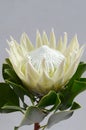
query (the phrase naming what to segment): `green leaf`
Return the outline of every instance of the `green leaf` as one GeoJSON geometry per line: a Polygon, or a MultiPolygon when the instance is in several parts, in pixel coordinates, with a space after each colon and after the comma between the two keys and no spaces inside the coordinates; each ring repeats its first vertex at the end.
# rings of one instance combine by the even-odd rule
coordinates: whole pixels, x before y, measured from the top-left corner
{"type": "Polygon", "coordinates": [[[43,108],[47,106],[52,105],[54,104],[57,97],[57,95],[55,91],[50,91],[49,93],[44,96],[43,96],[38,105],[38,107],[39,107],[43,108]]]}
{"type": "Polygon", "coordinates": [[[57,94],[57,98],[55,103],[53,107],[50,111],[55,110],[55,113],[59,108],[60,103],[61,105],[61,101],[59,97],[59,94],[57,94]]]}
{"type": "Polygon", "coordinates": [[[19,98],[20,96],[20,98],[23,102],[24,104],[24,95],[26,95],[31,98],[31,100],[35,101],[33,100],[35,100],[33,96],[33,95],[30,94],[29,90],[26,90],[20,83],[20,85],[10,81],[6,80],[7,83],[12,86],[12,87],[14,91],[17,95],[19,98]]]}
{"type": "Polygon", "coordinates": [[[45,118],[46,114],[46,112],[45,114],[42,110],[37,107],[32,106],[27,109],[23,119],[19,127],[20,127],[24,125],[30,125],[35,123],[39,123],[45,118]]]}
{"type": "Polygon", "coordinates": [[[71,110],[69,111],[63,111],[55,113],[50,116],[47,124],[47,128],[49,128],[55,124],[59,123],[60,121],[65,120],[69,118],[73,115],[73,111],[71,110]]]}
{"type": "Polygon", "coordinates": [[[24,86],[23,85],[21,81],[15,72],[11,64],[9,59],[6,59],[6,63],[4,64],[3,65],[3,71],[2,69],[3,76],[5,80],[5,82],[11,85],[14,91],[17,95],[18,96],[18,98],[19,96],[22,101],[24,104],[24,95],[26,95],[30,98],[32,103],[36,100],[35,99],[34,96],[30,93],[28,89],[24,86]]]}
{"type": "Polygon", "coordinates": [[[80,78],[82,75],[86,70],[86,63],[82,62],[81,62],[78,67],[77,70],[74,75],[71,79],[68,84],[68,86],[72,86],[72,85],[75,79],[76,80],[80,79],[80,78]]]}
{"type": "Polygon", "coordinates": [[[64,110],[70,107],[71,106],[74,99],[77,95],[86,90],[86,84],[85,80],[86,80],[85,78],[80,78],[80,80],[75,80],[70,90],[69,88],[68,88],[64,90],[61,94],[60,98],[62,103],[60,106],[60,110],[64,110]]]}
{"type": "Polygon", "coordinates": [[[3,64],[3,67],[2,72],[4,80],[9,80],[14,82],[18,84],[22,84],[21,80],[19,79],[12,67],[11,67],[7,64],[3,64]]]}
{"type": "Polygon", "coordinates": [[[6,58],[5,60],[8,65],[13,68],[11,63],[9,59],[10,58],[6,58]]]}
{"type": "Polygon", "coordinates": [[[17,97],[18,95],[23,102],[24,102],[24,95],[26,94],[24,88],[20,85],[10,81],[6,80],[7,83],[12,87],[14,91],[17,95],[17,97]]]}
{"type": "Polygon", "coordinates": [[[19,111],[23,113],[24,115],[24,111],[21,107],[17,106],[13,106],[12,104],[8,105],[10,104],[7,104],[5,105],[1,108],[3,112],[4,111],[8,113],[9,112],[14,112],[12,111],[16,112],[14,111],[19,111]]]}
{"type": "Polygon", "coordinates": [[[54,91],[50,91],[49,93],[42,97],[42,98],[38,104],[38,107],[43,108],[48,107],[46,106],[55,105],[50,109],[48,110],[51,111],[55,109],[60,103],[59,95],[56,95],[58,94],[54,91]]]}
{"type": "Polygon", "coordinates": [[[13,90],[14,89],[11,89],[9,85],[5,83],[0,83],[0,110],[2,113],[1,106],[2,108],[5,104],[9,103],[7,104],[12,104],[18,106],[19,106],[19,98],[18,97],[13,90]]]}
{"type": "Polygon", "coordinates": [[[81,82],[81,78],[80,80],[75,80],[71,90],[71,92],[74,97],[78,95],[80,93],[86,90],[86,82],[82,81],[81,82]]]}
{"type": "Polygon", "coordinates": [[[65,110],[70,107],[71,107],[73,101],[76,96],[80,93],[86,89],[85,87],[86,79],[86,78],[80,78],[82,75],[86,70],[86,63],[82,62],[81,62],[78,67],[77,70],[74,75],[70,80],[69,82],[64,89],[64,91],[63,89],[60,93],[60,98],[62,103],[61,104],[59,108],[61,110],[65,110]]]}
{"type": "Polygon", "coordinates": [[[19,127],[15,127],[14,130],[18,130],[19,127]]]}
{"type": "Polygon", "coordinates": [[[74,101],[70,110],[75,110],[81,108],[81,106],[77,103],[75,102],[74,101]]]}
{"type": "Polygon", "coordinates": [[[79,81],[84,82],[86,83],[86,78],[80,78],[79,81]]]}

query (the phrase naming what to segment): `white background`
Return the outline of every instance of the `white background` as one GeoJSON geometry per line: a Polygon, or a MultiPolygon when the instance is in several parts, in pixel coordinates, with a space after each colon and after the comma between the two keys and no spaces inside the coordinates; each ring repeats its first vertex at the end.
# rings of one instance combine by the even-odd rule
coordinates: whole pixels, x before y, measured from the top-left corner
{"type": "MultiPolygon", "coordinates": [[[[41,33],[45,29],[49,36],[49,32],[51,31],[52,27],[54,28],[57,39],[61,35],[63,35],[63,32],[67,32],[69,37],[69,40],[77,33],[80,44],[86,43],[86,1],[84,0],[0,0],[0,78],[1,82],[3,80],[1,75],[2,63],[3,63],[5,58],[9,56],[8,55],[5,50],[8,46],[5,39],[9,39],[9,36],[12,35],[15,39],[19,41],[19,39],[22,33],[25,32],[28,34],[33,43],[34,45],[35,43],[35,34],[37,29],[39,29],[41,33]]],[[[86,92],[85,92],[81,94],[75,99],[81,104],[82,108],[81,109],[76,111],[74,115],[70,119],[60,123],[52,127],[51,130],[85,130],[86,128],[86,92]]],[[[19,113],[15,113],[11,114],[0,114],[0,130],[13,130],[14,126],[19,125],[20,121],[21,121],[22,115],[19,113]]],[[[33,126],[26,126],[28,127],[23,127],[19,129],[21,130],[33,130],[33,126]]],[[[84,53],[83,57],[82,55],[82,60],[86,61],[86,53],[84,53]]]]}

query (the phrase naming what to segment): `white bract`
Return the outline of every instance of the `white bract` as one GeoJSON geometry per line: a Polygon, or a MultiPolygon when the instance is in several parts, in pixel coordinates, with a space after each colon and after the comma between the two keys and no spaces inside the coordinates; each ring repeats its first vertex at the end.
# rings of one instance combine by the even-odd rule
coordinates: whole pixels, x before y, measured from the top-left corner
{"type": "Polygon", "coordinates": [[[64,33],[64,38],[62,41],[62,36],[59,40],[57,44],[56,45],[56,40],[54,32],[52,31],[50,35],[50,37],[49,41],[45,32],[44,31],[42,37],[38,31],[37,30],[36,43],[36,47],[32,44],[28,37],[25,33],[23,33],[20,40],[20,44],[18,44],[11,36],[11,41],[7,43],[9,43],[10,50],[7,50],[9,54],[9,58],[12,64],[15,71],[18,76],[22,81],[24,85],[28,88],[28,90],[34,94],[43,95],[47,93],[51,90],[55,90],[56,92],[63,88],[68,82],[72,76],[73,76],[77,69],[82,54],[84,49],[84,46],[80,47],[77,39],[77,36],[75,35],[70,44],[67,47],[67,35],[68,34],[64,33]]]}

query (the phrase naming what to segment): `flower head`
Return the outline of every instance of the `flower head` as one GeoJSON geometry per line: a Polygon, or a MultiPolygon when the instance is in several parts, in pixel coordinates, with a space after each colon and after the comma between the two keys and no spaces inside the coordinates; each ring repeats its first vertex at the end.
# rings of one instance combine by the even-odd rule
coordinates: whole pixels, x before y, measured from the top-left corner
{"type": "Polygon", "coordinates": [[[80,47],[77,38],[76,34],[70,43],[67,47],[67,35],[68,34],[64,33],[64,40],[62,40],[62,36],[59,40],[57,44],[56,45],[56,40],[55,35],[53,30],[50,35],[50,39],[48,40],[46,33],[44,31],[42,37],[39,32],[40,31],[37,31],[36,42],[36,47],[32,44],[28,37],[25,33],[23,33],[20,40],[20,44],[18,44],[12,37],[10,42],[8,42],[9,44],[10,50],[7,50],[9,54],[9,58],[11,62],[16,73],[22,81],[23,83],[32,93],[40,95],[43,95],[47,93],[51,90],[55,90],[56,92],[60,90],[65,86],[76,71],[82,54],[84,49],[84,46],[80,47]]]}

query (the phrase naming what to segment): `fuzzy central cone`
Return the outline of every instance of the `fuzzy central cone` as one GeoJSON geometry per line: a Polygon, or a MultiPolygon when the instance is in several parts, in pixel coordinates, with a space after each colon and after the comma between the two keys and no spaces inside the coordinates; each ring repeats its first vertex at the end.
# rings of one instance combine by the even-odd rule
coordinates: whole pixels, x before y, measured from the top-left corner
{"type": "Polygon", "coordinates": [[[55,71],[56,68],[59,67],[62,62],[63,60],[64,62],[65,57],[64,56],[61,52],[54,50],[45,45],[39,48],[34,51],[30,52],[28,56],[26,57],[30,58],[32,64],[36,69],[40,71],[42,64],[43,61],[45,61],[45,66],[48,72],[50,71],[54,72],[52,71],[55,71]]]}

